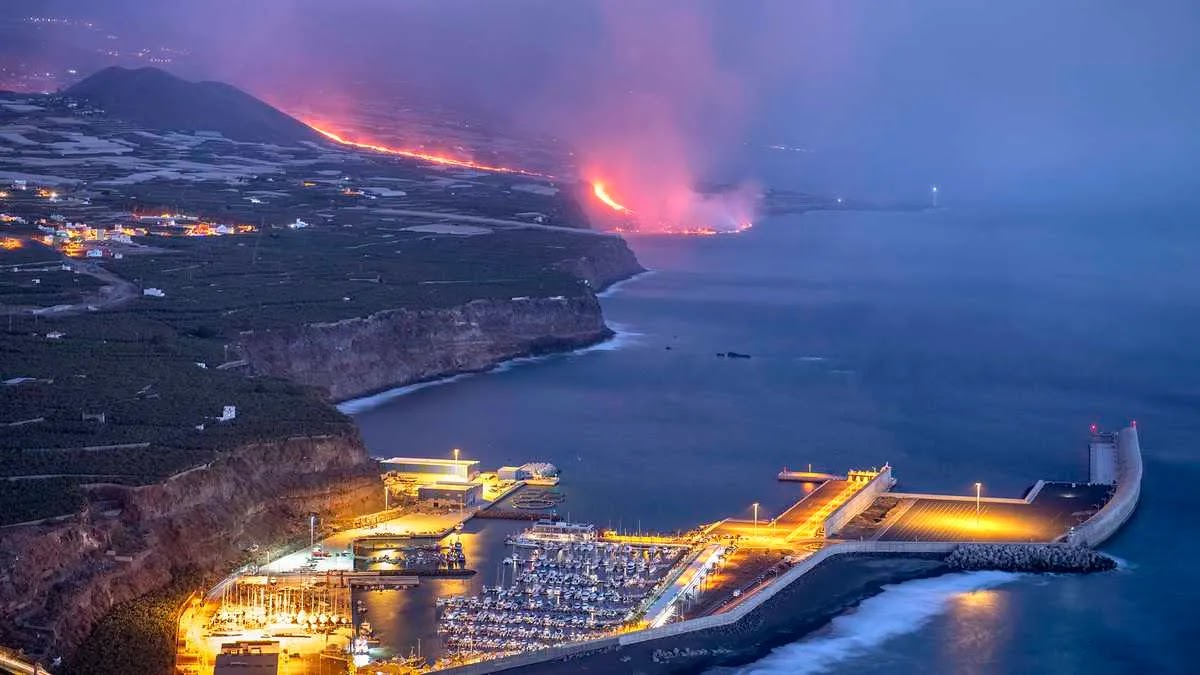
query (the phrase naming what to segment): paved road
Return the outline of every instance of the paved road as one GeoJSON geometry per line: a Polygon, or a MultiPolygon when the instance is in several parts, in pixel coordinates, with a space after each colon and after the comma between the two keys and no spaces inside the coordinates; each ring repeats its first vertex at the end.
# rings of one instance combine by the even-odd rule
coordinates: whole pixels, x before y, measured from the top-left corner
{"type": "Polygon", "coordinates": [[[619,236],[614,233],[582,228],[546,225],[522,221],[501,219],[444,212],[385,208],[372,209],[372,212],[384,215],[404,215],[418,217],[425,217],[464,222],[554,231],[566,232],[585,235],[610,237],[619,236]]]}

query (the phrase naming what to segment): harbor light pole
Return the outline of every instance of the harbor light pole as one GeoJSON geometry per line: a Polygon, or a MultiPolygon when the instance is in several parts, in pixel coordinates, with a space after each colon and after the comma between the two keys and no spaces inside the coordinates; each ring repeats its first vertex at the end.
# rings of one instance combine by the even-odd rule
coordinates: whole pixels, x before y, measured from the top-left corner
{"type": "Polygon", "coordinates": [[[755,534],[757,534],[759,503],[755,502],[753,505],[754,513],[754,530],[755,534]]]}
{"type": "Polygon", "coordinates": [[[977,525],[980,514],[981,486],[980,481],[975,483],[976,493],[976,523],[977,525]]]}
{"type": "Polygon", "coordinates": [[[460,449],[458,448],[454,448],[453,450],[454,460],[458,462],[460,454],[460,449]]]}

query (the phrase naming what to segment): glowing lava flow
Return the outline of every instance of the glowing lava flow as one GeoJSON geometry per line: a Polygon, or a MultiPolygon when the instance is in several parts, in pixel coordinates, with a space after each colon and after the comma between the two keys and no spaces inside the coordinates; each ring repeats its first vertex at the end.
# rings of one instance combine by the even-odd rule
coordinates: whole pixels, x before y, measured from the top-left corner
{"type": "Polygon", "coordinates": [[[479,163],[471,160],[458,159],[442,155],[432,154],[419,151],[397,148],[351,140],[331,131],[324,129],[309,122],[304,123],[322,135],[338,144],[393,155],[406,157],[441,165],[458,167],[498,173],[509,173],[548,178],[549,175],[513,167],[496,166],[479,163]]]}
{"type": "Polygon", "coordinates": [[[624,223],[612,226],[609,231],[621,234],[649,234],[699,236],[709,236],[742,232],[753,226],[749,220],[739,220],[732,229],[719,229],[709,226],[685,226],[677,224],[668,224],[660,223],[658,227],[645,228],[646,223],[638,223],[633,210],[618,201],[609,193],[606,185],[599,181],[591,181],[592,194],[602,203],[614,211],[628,217],[624,223]]]}
{"type": "Polygon", "coordinates": [[[599,182],[592,182],[593,194],[602,202],[617,212],[626,213],[632,213],[629,209],[615,200],[612,196],[609,195],[604,184],[599,182]]]}

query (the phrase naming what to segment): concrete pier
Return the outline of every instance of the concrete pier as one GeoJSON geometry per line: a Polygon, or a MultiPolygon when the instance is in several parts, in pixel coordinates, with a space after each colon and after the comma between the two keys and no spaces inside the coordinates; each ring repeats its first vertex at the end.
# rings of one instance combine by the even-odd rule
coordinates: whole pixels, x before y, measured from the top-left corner
{"type": "Polygon", "coordinates": [[[1096,547],[1111,537],[1132,517],[1139,499],[1143,470],[1139,438],[1136,423],[1132,424],[1118,432],[1116,440],[1116,487],[1112,496],[1102,509],[1085,522],[1071,530],[1066,537],[1067,542],[1079,546],[1096,547]]]}

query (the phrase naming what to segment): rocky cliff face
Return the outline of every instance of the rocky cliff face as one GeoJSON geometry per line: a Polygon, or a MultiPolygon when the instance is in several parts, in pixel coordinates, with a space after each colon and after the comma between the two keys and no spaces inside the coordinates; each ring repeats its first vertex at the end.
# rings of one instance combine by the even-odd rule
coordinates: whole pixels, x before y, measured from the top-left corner
{"type": "Polygon", "coordinates": [[[238,340],[253,373],[276,376],[325,389],[334,400],[345,400],[400,386],[463,373],[487,370],[508,359],[573,349],[592,344],[611,336],[594,293],[644,270],[623,239],[616,237],[593,237],[586,254],[561,261],[556,267],[586,282],[587,286],[574,295],[544,298],[482,299],[451,308],[417,310],[400,308],[333,323],[308,324],[281,330],[247,331],[238,340]]]}
{"type": "Polygon", "coordinates": [[[557,265],[560,269],[588,282],[593,291],[598,292],[614,283],[628,278],[645,271],[623,239],[616,237],[597,237],[586,255],[566,260],[557,265]]]}
{"type": "Polygon", "coordinates": [[[421,310],[396,309],[334,323],[312,324],[284,330],[256,331],[241,334],[241,345],[254,373],[273,375],[326,389],[335,400],[344,400],[394,387],[460,373],[480,371],[512,358],[572,349],[597,342],[612,335],[604,323],[599,303],[591,293],[570,297],[493,300],[477,300],[453,308],[421,310]]]}
{"type": "Polygon", "coordinates": [[[611,337],[594,292],[644,271],[622,238],[596,237],[586,255],[563,260],[557,267],[587,282],[587,288],[572,296],[476,300],[456,307],[424,310],[396,309],[334,323],[309,324],[282,330],[251,331],[241,334],[240,345],[253,373],[276,376],[325,389],[334,400],[345,400],[392,388],[467,372],[485,371],[508,359],[574,349],[611,337]]]}
{"type": "Polygon", "coordinates": [[[224,573],[244,557],[246,547],[277,545],[306,530],[306,513],[317,512],[324,521],[381,508],[377,468],[355,434],[341,437],[297,438],[245,446],[203,467],[186,472],[160,484],[141,487],[106,486],[94,488],[93,506],[73,520],[59,525],[8,529],[0,539],[0,641],[53,655],[68,654],[85,638],[95,624],[112,606],[166,585],[177,571],[188,568],[207,573],[224,573]]]}
{"type": "MultiPolygon", "coordinates": [[[[248,445],[162,483],[138,488],[93,486],[88,508],[71,520],[54,525],[0,530],[0,643],[51,656],[70,654],[114,605],[166,586],[181,569],[222,575],[237,565],[251,545],[269,547],[295,538],[306,530],[306,514],[315,511],[326,521],[382,508],[377,467],[356,435],[289,439],[248,445]]],[[[507,359],[577,348],[611,336],[594,293],[643,270],[622,239],[598,237],[586,255],[562,261],[557,267],[588,282],[575,296],[475,301],[456,307],[433,310],[397,309],[335,323],[305,325],[282,331],[259,331],[243,334],[241,343],[252,370],[326,388],[335,399],[345,399],[396,386],[491,367],[507,359]]]]}

